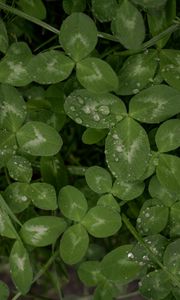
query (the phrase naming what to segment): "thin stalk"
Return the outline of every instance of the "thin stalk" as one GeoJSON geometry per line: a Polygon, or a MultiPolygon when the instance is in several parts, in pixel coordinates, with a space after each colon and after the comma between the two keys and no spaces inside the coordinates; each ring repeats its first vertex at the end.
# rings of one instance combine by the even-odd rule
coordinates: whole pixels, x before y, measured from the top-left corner
{"type": "Polygon", "coordinates": [[[180,283],[178,279],[170,272],[167,269],[156,256],[153,252],[144,241],[142,237],[140,235],[136,230],[130,221],[123,212],[122,217],[122,219],[124,223],[128,229],[131,233],[136,239],[147,251],[153,258],[154,260],[157,264],[171,279],[180,289],[180,283]]]}
{"type": "MultiPolygon", "coordinates": [[[[39,271],[34,278],[32,282],[32,284],[36,282],[48,269],[50,266],[54,261],[59,254],[59,250],[57,250],[49,259],[46,263],[39,271]]],[[[22,294],[19,292],[11,299],[13,300],[17,300],[22,294]]]]}
{"type": "Polygon", "coordinates": [[[29,21],[34,23],[35,24],[40,26],[56,34],[59,34],[59,30],[44,22],[40,20],[39,19],[29,15],[20,10],[5,4],[1,2],[0,3],[0,8],[11,13],[23,18],[29,21]]]}

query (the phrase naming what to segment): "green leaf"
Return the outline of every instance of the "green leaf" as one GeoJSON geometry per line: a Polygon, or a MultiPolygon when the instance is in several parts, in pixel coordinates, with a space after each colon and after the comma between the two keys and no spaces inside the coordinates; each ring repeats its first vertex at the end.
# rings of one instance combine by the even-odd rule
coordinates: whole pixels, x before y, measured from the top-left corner
{"type": "MultiPolygon", "coordinates": [[[[6,237],[7,237],[11,239],[17,238],[17,236],[14,228],[9,217],[4,209],[0,207],[0,235],[6,237]]],[[[1,200],[1,195],[0,197],[0,202],[1,200]]],[[[1,205],[1,201],[0,203],[1,205]]]]}
{"type": "Polygon", "coordinates": [[[169,49],[164,49],[166,50],[162,50],[160,54],[160,62],[161,74],[164,80],[171,86],[178,90],[180,90],[180,84],[179,86],[180,78],[180,52],[179,50],[169,49]]]}
{"type": "Polygon", "coordinates": [[[171,282],[167,274],[162,270],[156,270],[149,273],[144,277],[143,278],[140,283],[140,293],[145,297],[149,299],[158,299],[156,300],[164,299],[170,293],[171,289],[171,282]]]}
{"type": "Polygon", "coordinates": [[[171,206],[170,211],[170,236],[174,238],[175,237],[180,237],[180,201],[179,201],[175,203],[171,206]]]}
{"type": "Polygon", "coordinates": [[[119,40],[120,42],[125,48],[130,49],[138,49],[142,43],[145,37],[145,28],[143,18],[141,14],[136,7],[127,0],[123,0],[116,11],[116,13],[112,22],[112,30],[114,34],[119,40]]]}
{"type": "Polygon", "coordinates": [[[149,177],[154,173],[155,173],[155,169],[158,163],[159,157],[158,159],[159,153],[157,152],[151,151],[150,153],[150,157],[147,168],[146,169],[142,176],[138,179],[141,181],[143,181],[149,177]]]}
{"type": "Polygon", "coordinates": [[[29,187],[28,192],[28,196],[36,207],[37,207],[44,210],[55,210],[57,207],[57,203],[56,192],[53,186],[47,183],[41,182],[42,183],[37,182],[39,183],[32,183],[29,187]]]}
{"type": "Polygon", "coordinates": [[[86,90],[76,90],[71,93],[66,99],[64,107],[66,112],[69,117],[73,119],[77,123],[89,127],[97,129],[109,128],[115,125],[115,123],[123,119],[124,115],[126,115],[126,109],[124,103],[117,97],[113,95],[108,93],[104,94],[96,94],[86,90]]]}
{"type": "Polygon", "coordinates": [[[30,15],[39,19],[45,19],[46,17],[46,9],[44,5],[42,0],[29,0],[31,1],[23,0],[19,0],[18,2],[18,6],[26,13],[29,15],[30,15]]]}
{"type": "Polygon", "coordinates": [[[180,251],[179,253],[180,245],[180,239],[178,239],[168,245],[164,253],[163,259],[164,263],[164,265],[168,270],[170,272],[175,275],[178,279],[179,281],[180,279],[180,251]]]}
{"type": "Polygon", "coordinates": [[[23,211],[28,207],[30,203],[30,199],[28,196],[28,194],[29,184],[27,183],[13,182],[15,183],[9,184],[4,193],[4,197],[7,203],[11,210],[15,213],[19,213],[23,211]]]}
{"type": "Polygon", "coordinates": [[[67,185],[60,190],[58,198],[59,207],[63,215],[71,220],[78,221],[79,221],[82,219],[86,212],[88,207],[86,199],[83,193],[73,186],[67,185]]]}
{"type": "Polygon", "coordinates": [[[119,85],[117,93],[121,95],[127,95],[136,94],[152,81],[158,64],[157,59],[157,52],[154,50],[150,50],[146,53],[133,55],[128,57],[124,63],[118,74],[119,80],[119,85]]]}
{"type": "Polygon", "coordinates": [[[97,204],[97,205],[107,207],[108,209],[108,207],[118,212],[120,212],[120,207],[118,203],[115,198],[114,198],[112,194],[106,194],[102,196],[98,199],[97,204]]]}
{"type": "MultiPolygon", "coordinates": [[[[148,23],[150,31],[153,36],[155,36],[162,32],[169,27],[170,27],[173,22],[173,18],[174,20],[176,16],[176,0],[166,0],[166,4],[165,7],[161,7],[157,9],[157,5],[162,1],[154,1],[155,7],[154,5],[153,9],[149,10],[147,15],[148,19],[148,23]]],[[[165,46],[171,35],[172,34],[168,34],[162,39],[158,40],[156,44],[159,48],[163,48],[165,46]]]]}
{"type": "Polygon", "coordinates": [[[180,174],[180,158],[176,156],[172,155],[165,154],[161,154],[160,156],[159,163],[156,170],[157,176],[158,179],[163,186],[172,192],[176,193],[180,193],[180,180],[179,182],[180,174]]]}
{"type": "Polygon", "coordinates": [[[82,13],[76,12],[78,13],[73,13],[63,21],[62,26],[61,24],[59,39],[60,43],[67,54],[69,55],[77,62],[79,61],[90,54],[94,49],[97,43],[97,29],[95,24],[92,19],[88,16],[82,13]]]}
{"type": "Polygon", "coordinates": [[[96,286],[101,278],[102,277],[100,267],[100,262],[98,261],[85,261],[84,263],[83,261],[78,269],[78,275],[80,279],[83,283],[84,284],[89,287],[94,286],[96,286]]]}
{"type": "Polygon", "coordinates": [[[33,273],[31,265],[29,258],[28,252],[20,241],[16,241],[13,246],[10,255],[10,260],[9,258],[11,274],[13,281],[15,285],[21,293],[25,295],[30,289],[32,283],[33,277],[33,273]]]}
{"type": "Polygon", "coordinates": [[[116,12],[117,6],[118,8],[117,1],[115,0],[93,0],[91,1],[92,5],[92,11],[94,16],[101,22],[108,22],[112,20],[116,12]]]}
{"type": "Polygon", "coordinates": [[[176,90],[168,86],[164,85],[156,85],[142,91],[131,99],[129,109],[129,113],[131,117],[136,119],[141,122],[150,123],[159,123],[179,113],[180,111],[180,100],[179,102],[180,93],[176,90]]]}
{"type": "Polygon", "coordinates": [[[88,248],[89,241],[89,237],[86,230],[84,228],[81,224],[75,224],[67,229],[64,233],[61,239],[60,244],[60,255],[63,260],[66,264],[72,265],[78,263],[84,256],[88,248]]]}
{"type": "MultiPolygon", "coordinates": [[[[172,293],[175,298],[177,300],[179,300],[180,295],[180,291],[179,287],[175,287],[172,289],[172,293]]],[[[169,300],[174,300],[174,298],[172,299],[169,300]]],[[[165,300],[166,300],[166,299],[165,298],[165,300]]],[[[168,299],[167,298],[167,300],[168,300],[168,299]]]]}
{"type": "Polygon", "coordinates": [[[146,200],[140,211],[137,221],[137,227],[141,234],[146,235],[151,235],[159,233],[166,227],[168,221],[169,213],[169,209],[161,204],[158,200],[153,202],[153,198],[152,200],[146,200]]]}
{"type": "Polygon", "coordinates": [[[90,234],[95,237],[100,238],[108,237],[114,235],[120,228],[122,224],[120,214],[114,210],[109,208],[109,207],[100,206],[96,206],[96,207],[91,208],[87,213],[82,221],[82,223],[90,234]]]}
{"type": "Polygon", "coordinates": [[[150,249],[152,254],[149,253],[142,244],[143,243],[138,242],[133,248],[132,250],[132,254],[130,256],[134,261],[138,262],[140,266],[148,266],[148,268],[156,267],[156,263],[154,259],[154,255],[155,256],[160,260],[158,261],[162,262],[163,253],[164,253],[166,246],[167,248],[168,241],[163,235],[159,234],[154,234],[156,235],[150,235],[146,237],[143,238],[143,240],[148,248],[150,249]]]}
{"type": "Polygon", "coordinates": [[[11,132],[9,132],[3,129],[0,129],[0,167],[1,167],[5,166],[9,159],[15,154],[17,149],[17,145],[16,141],[15,134],[11,132]]]}
{"type": "Polygon", "coordinates": [[[155,0],[133,0],[134,3],[143,7],[144,8],[156,8],[156,9],[160,7],[165,5],[167,1],[168,0],[158,0],[158,2],[155,0]]]}
{"type": "Polygon", "coordinates": [[[40,162],[40,170],[43,181],[48,183],[52,185],[59,191],[60,188],[67,184],[68,180],[67,179],[67,171],[63,160],[60,155],[61,154],[57,154],[56,156],[45,157],[41,157],[40,162]]]}
{"type": "Polygon", "coordinates": [[[99,142],[104,139],[107,134],[107,130],[105,129],[100,129],[88,128],[83,132],[82,139],[83,143],[86,144],[90,145],[95,144],[99,142]]]}
{"type": "Polygon", "coordinates": [[[64,11],[68,14],[70,15],[71,14],[75,12],[83,12],[85,10],[86,4],[86,0],[63,0],[62,4],[63,6],[64,11]]]}
{"type": "Polygon", "coordinates": [[[77,78],[82,86],[90,91],[98,94],[99,93],[104,93],[112,91],[116,91],[118,87],[118,78],[115,72],[108,63],[98,58],[94,57],[89,57],[77,63],[76,67],[77,73],[77,78]]]}
{"type": "Polygon", "coordinates": [[[118,180],[116,180],[113,185],[112,191],[111,191],[113,195],[124,201],[127,201],[135,199],[143,193],[145,187],[144,182],[127,182],[122,179],[118,180]]]}
{"type": "Polygon", "coordinates": [[[17,156],[12,156],[12,157],[7,163],[7,167],[10,177],[17,181],[26,182],[28,182],[27,183],[31,181],[33,171],[31,165],[31,164],[27,158],[20,156],[15,155],[17,156]]]}
{"type": "Polygon", "coordinates": [[[8,36],[7,32],[6,27],[2,19],[0,19],[0,51],[5,54],[8,48],[9,44],[8,36]]]}
{"type": "Polygon", "coordinates": [[[62,140],[60,136],[56,130],[42,122],[34,121],[26,123],[23,127],[19,128],[21,129],[17,132],[17,140],[20,147],[23,151],[29,154],[36,156],[49,156],[57,154],[61,148],[62,144],[62,140]]]}
{"type": "Polygon", "coordinates": [[[138,277],[138,273],[140,270],[140,266],[134,261],[131,258],[132,252],[131,254],[132,249],[132,245],[123,245],[113,250],[106,255],[103,259],[101,263],[101,271],[104,276],[109,280],[114,281],[119,283],[117,284],[124,284],[138,277]]]}
{"type": "Polygon", "coordinates": [[[56,50],[50,50],[45,52],[44,52],[37,55],[33,57],[30,61],[28,65],[28,72],[32,75],[32,79],[40,84],[53,84],[64,80],[69,77],[71,73],[74,66],[74,62],[68,57],[61,52],[56,50]]]}
{"type": "Polygon", "coordinates": [[[180,200],[180,195],[177,194],[172,191],[172,192],[167,189],[166,187],[161,184],[157,178],[157,176],[153,176],[150,180],[149,185],[149,192],[152,198],[156,198],[159,199],[162,204],[166,206],[171,207],[174,202],[178,200],[180,200]]]}
{"type": "Polygon", "coordinates": [[[57,239],[65,230],[67,225],[64,219],[59,217],[53,216],[39,216],[41,217],[37,217],[30,219],[24,223],[22,227],[20,232],[23,239],[25,243],[36,247],[42,247],[53,244],[57,239]]]}
{"type": "Polygon", "coordinates": [[[0,62],[0,82],[8,84],[15,86],[23,86],[28,84],[32,81],[31,74],[28,73],[27,68],[28,63],[32,56],[32,54],[30,49],[26,43],[22,42],[12,43],[3,59],[0,62]]]}
{"type": "Polygon", "coordinates": [[[101,167],[97,166],[92,166],[86,170],[85,175],[86,181],[89,187],[95,192],[101,194],[110,192],[112,187],[112,178],[109,172],[105,169],[101,167]]]}
{"type": "Polygon", "coordinates": [[[0,279],[0,299],[3,300],[8,300],[9,296],[10,292],[9,294],[9,289],[7,285],[2,281],[0,279]]]}
{"type": "Polygon", "coordinates": [[[26,109],[26,105],[23,99],[23,98],[16,88],[6,85],[1,84],[0,89],[0,108],[1,112],[0,117],[0,127],[7,130],[15,132],[21,126],[24,121],[26,117],[27,112],[26,109]]]}
{"type": "Polygon", "coordinates": [[[157,146],[159,151],[162,152],[166,152],[171,151],[179,147],[180,147],[180,120],[178,119],[172,119],[170,120],[169,120],[160,125],[160,126],[158,129],[155,137],[157,146]]]}
{"type": "Polygon", "coordinates": [[[124,180],[122,181],[134,181],[138,180],[140,176],[144,173],[147,167],[150,153],[148,137],[144,129],[135,121],[131,118],[127,117],[111,129],[107,138],[105,147],[106,149],[106,160],[111,171],[114,176],[124,180]]]}

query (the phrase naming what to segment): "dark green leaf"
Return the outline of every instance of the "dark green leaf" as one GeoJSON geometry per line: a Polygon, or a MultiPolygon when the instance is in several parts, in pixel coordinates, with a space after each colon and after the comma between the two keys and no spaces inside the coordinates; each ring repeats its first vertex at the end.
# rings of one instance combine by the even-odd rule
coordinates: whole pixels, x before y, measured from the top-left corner
{"type": "Polygon", "coordinates": [[[95,17],[101,22],[108,22],[112,20],[116,12],[117,6],[118,8],[117,1],[115,0],[92,0],[92,11],[95,17]]]}
{"type": "Polygon", "coordinates": [[[32,169],[31,164],[27,158],[20,156],[15,155],[17,156],[12,156],[12,158],[8,161],[7,166],[7,167],[10,177],[17,181],[26,182],[30,182],[32,177],[33,170],[32,169]]]}
{"type": "Polygon", "coordinates": [[[7,32],[6,27],[2,19],[0,19],[0,50],[2,53],[6,53],[7,49],[8,49],[9,43],[7,32]]]}
{"type": "Polygon", "coordinates": [[[86,181],[89,187],[95,192],[101,194],[110,192],[112,187],[112,178],[109,172],[105,169],[101,167],[97,166],[93,166],[93,167],[88,168],[85,173],[85,175],[86,181]]]}
{"type": "Polygon", "coordinates": [[[18,2],[18,6],[26,13],[29,15],[30,15],[39,19],[45,19],[46,17],[46,9],[44,5],[42,0],[29,0],[31,1],[23,0],[19,0],[18,2]]]}
{"type": "Polygon", "coordinates": [[[14,213],[19,213],[26,209],[29,205],[30,203],[30,199],[28,196],[28,194],[29,184],[27,183],[14,182],[14,183],[9,184],[4,193],[4,197],[7,203],[11,209],[14,213]]]}
{"type": "Polygon", "coordinates": [[[173,273],[179,280],[180,278],[180,251],[179,253],[180,245],[180,239],[178,239],[173,242],[170,243],[167,247],[164,254],[163,259],[165,267],[167,268],[169,272],[173,273]]]}
{"type": "Polygon", "coordinates": [[[56,192],[53,186],[47,183],[41,182],[39,183],[32,183],[29,187],[28,192],[28,196],[36,207],[37,207],[44,210],[53,210],[57,209],[57,203],[56,192]]]}
{"type": "Polygon", "coordinates": [[[9,289],[7,285],[2,281],[0,281],[0,299],[3,300],[8,300],[9,296],[9,289]]]}
{"type": "Polygon", "coordinates": [[[180,51],[178,50],[170,49],[168,50],[162,50],[160,54],[160,61],[161,73],[164,80],[171,86],[178,90],[180,90],[180,51]]]}
{"type": "Polygon", "coordinates": [[[102,276],[101,273],[100,266],[100,262],[98,261],[88,261],[81,263],[81,264],[78,270],[78,275],[80,279],[85,285],[89,287],[97,285],[99,280],[100,280],[102,276]]]}

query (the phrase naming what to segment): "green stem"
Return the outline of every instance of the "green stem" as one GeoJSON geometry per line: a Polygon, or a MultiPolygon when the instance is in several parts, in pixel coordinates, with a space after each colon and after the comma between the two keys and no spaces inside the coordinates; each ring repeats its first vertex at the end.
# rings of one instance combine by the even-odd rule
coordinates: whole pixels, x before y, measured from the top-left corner
{"type": "MultiPolygon", "coordinates": [[[[32,282],[32,284],[36,282],[48,269],[50,266],[54,261],[59,254],[59,250],[55,251],[54,253],[49,259],[46,263],[39,271],[34,278],[32,282]]],[[[17,300],[22,294],[19,292],[11,299],[13,300],[17,300]]]]}
{"type": "Polygon", "coordinates": [[[37,25],[38,25],[56,34],[59,34],[59,30],[42,21],[37,18],[34,17],[27,14],[22,11],[12,7],[1,2],[0,3],[0,8],[9,12],[23,18],[36,24],[37,25]]]}
{"type": "Polygon", "coordinates": [[[131,297],[137,296],[140,295],[139,291],[137,291],[135,292],[129,293],[125,295],[123,295],[119,297],[118,296],[118,300],[120,300],[123,299],[121,300],[127,299],[131,297]]]}
{"type": "Polygon", "coordinates": [[[68,166],[67,168],[70,174],[73,175],[80,176],[84,176],[85,174],[86,169],[87,171],[87,167],[77,166],[68,166]]]}
{"type": "Polygon", "coordinates": [[[147,251],[153,258],[153,259],[157,264],[164,272],[168,274],[168,275],[175,284],[180,288],[180,283],[178,279],[170,272],[167,269],[156,256],[153,252],[148,246],[141,236],[136,230],[133,225],[132,225],[130,221],[126,216],[125,214],[122,214],[122,219],[124,223],[128,229],[135,238],[147,251]]]}

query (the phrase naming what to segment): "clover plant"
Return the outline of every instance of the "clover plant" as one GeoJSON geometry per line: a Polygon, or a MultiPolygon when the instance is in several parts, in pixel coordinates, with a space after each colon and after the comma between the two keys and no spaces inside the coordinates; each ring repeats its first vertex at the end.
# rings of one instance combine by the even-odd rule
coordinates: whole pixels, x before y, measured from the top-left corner
{"type": "Polygon", "coordinates": [[[180,300],[180,160],[179,156],[180,138],[180,8],[177,0],[40,0],[0,0],[0,258],[1,262],[0,299],[53,299],[48,291],[52,289],[59,299],[88,299],[101,300],[124,299],[138,295],[150,300],[180,300]],[[74,272],[84,287],[85,294],[67,295],[65,286],[74,272]],[[138,282],[136,290],[129,294],[129,283],[138,282]],[[12,278],[13,285],[7,285],[5,274],[12,278]],[[41,284],[37,295],[37,284],[41,284]]]}

